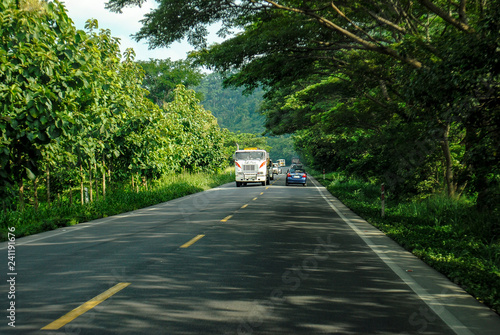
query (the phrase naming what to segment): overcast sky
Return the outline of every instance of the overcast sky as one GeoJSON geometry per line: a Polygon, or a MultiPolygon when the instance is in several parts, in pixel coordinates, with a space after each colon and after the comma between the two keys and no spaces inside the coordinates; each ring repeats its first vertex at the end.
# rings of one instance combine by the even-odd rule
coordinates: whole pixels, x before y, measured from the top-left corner
{"type": "MultiPolygon", "coordinates": [[[[169,58],[172,60],[185,59],[188,52],[193,49],[187,42],[177,43],[173,44],[170,48],[148,50],[147,42],[144,40],[140,42],[136,42],[129,36],[138,32],[141,26],[140,20],[142,19],[144,14],[149,12],[157,3],[153,0],[149,0],[141,7],[125,8],[122,14],[115,14],[105,9],[105,3],[108,0],[61,0],[67,9],[69,17],[74,21],[76,28],[84,30],[85,21],[91,18],[97,19],[99,24],[99,29],[111,29],[111,36],[120,38],[120,48],[123,54],[125,49],[131,47],[136,53],[136,60],[163,59],[169,58]]],[[[213,42],[219,40],[216,38],[211,38],[213,42]]]]}

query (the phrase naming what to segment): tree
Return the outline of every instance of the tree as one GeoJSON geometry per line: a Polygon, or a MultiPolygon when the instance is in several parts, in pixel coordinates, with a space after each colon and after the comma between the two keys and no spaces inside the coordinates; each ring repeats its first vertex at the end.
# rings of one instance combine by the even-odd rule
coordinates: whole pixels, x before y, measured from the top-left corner
{"type": "Polygon", "coordinates": [[[225,135],[218,125],[217,120],[211,113],[200,106],[193,90],[186,90],[184,86],[178,85],[174,92],[174,101],[164,104],[164,110],[170,115],[177,119],[181,126],[182,134],[177,140],[181,146],[178,150],[179,156],[178,158],[180,166],[191,171],[215,171],[224,165],[225,160],[224,151],[224,143],[225,135]]]}
{"type": "Polygon", "coordinates": [[[80,49],[80,41],[86,37],[84,33],[75,29],[61,4],[54,2],[2,1],[0,5],[1,44],[0,55],[1,60],[0,75],[0,97],[2,107],[0,119],[1,138],[0,149],[0,175],[2,182],[3,195],[13,183],[18,184],[22,202],[23,178],[35,179],[40,173],[41,148],[63,134],[67,134],[76,122],[78,92],[86,84],[80,77],[80,69],[85,58],[80,49]]]}
{"type": "MultiPolygon", "coordinates": [[[[456,1],[354,1],[350,2],[277,0],[245,1],[198,1],[188,2],[163,0],[158,9],[149,14],[136,38],[148,38],[152,46],[166,45],[186,35],[195,45],[202,46],[207,25],[219,20],[223,22],[223,32],[237,27],[241,32],[227,41],[198,52],[196,56],[200,61],[222,71],[238,70],[225,81],[230,84],[253,88],[262,85],[273,95],[277,90],[286,89],[314,73],[318,74],[320,82],[330,75],[348,79],[354,84],[360,84],[363,98],[371,100],[374,105],[387,105],[400,106],[393,111],[406,123],[422,131],[428,139],[441,146],[442,151],[440,161],[444,162],[446,188],[451,197],[458,189],[459,180],[471,181],[472,189],[479,192],[478,203],[487,207],[488,199],[498,202],[499,158],[493,154],[499,146],[499,108],[498,97],[499,79],[498,30],[500,13],[498,0],[476,2],[456,1]],[[466,152],[454,151],[461,156],[454,157],[452,147],[459,142],[466,152]],[[354,78],[358,68],[367,69],[359,79],[354,78]],[[466,176],[456,176],[458,171],[468,171],[466,176]],[[159,25],[170,29],[158,29],[159,25]]],[[[111,0],[108,7],[118,11],[125,4],[137,4],[141,1],[111,0]]]]}
{"type": "Polygon", "coordinates": [[[173,92],[177,85],[181,84],[188,88],[189,88],[199,85],[203,75],[200,71],[193,66],[190,61],[183,60],[173,61],[169,59],[165,59],[161,60],[157,59],[151,59],[148,61],[138,61],[137,63],[141,66],[145,73],[145,76],[143,82],[143,87],[149,91],[148,97],[155,103],[161,107],[165,102],[171,102],[173,98],[173,92]]]}
{"type": "MultiPolygon", "coordinates": [[[[133,177],[156,178],[167,172],[178,171],[185,168],[195,171],[220,169],[224,164],[223,150],[225,135],[212,115],[199,106],[194,92],[179,87],[173,95],[174,103],[164,110],[147,98],[148,92],[144,87],[145,70],[134,60],[135,54],[130,48],[121,56],[118,39],[108,30],[99,29],[97,20],[88,20],[85,27],[86,31],[76,30],[59,1],[0,1],[0,60],[0,99],[1,103],[0,126],[0,191],[2,199],[15,200],[14,192],[17,188],[19,209],[24,207],[25,182],[31,178],[36,207],[38,203],[37,189],[41,179],[45,177],[48,201],[51,189],[60,192],[80,184],[82,203],[84,183],[89,183],[91,200],[94,190],[100,189],[99,194],[105,194],[107,180],[112,176],[118,180],[133,177]]],[[[185,63],[179,61],[179,75],[185,72],[188,83],[196,85],[200,72],[187,70],[185,63]]]]}
{"type": "Polygon", "coordinates": [[[208,110],[210,110],[217,119],[220,126],[228,129],[233,132],[262,134],[265,130],[264,125],[264,118],[259,112],[259,107],[262,100],[262,89],[250,94],[244,94],[243,89],[225,88],[223,85],[223,76],[216,73],[210,73],[204,77],[199,86],[193,88],[204,96],[200,103],[208,110]]]}

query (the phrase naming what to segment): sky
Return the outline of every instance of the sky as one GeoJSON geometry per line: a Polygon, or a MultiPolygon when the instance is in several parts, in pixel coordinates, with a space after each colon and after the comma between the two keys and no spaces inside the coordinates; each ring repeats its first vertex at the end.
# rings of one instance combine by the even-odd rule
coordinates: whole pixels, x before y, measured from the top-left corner
{"type": "MultiPolygon", "coordinates": [[[[97,19],[99,24],[99,29],[111,29],[111,36],[120,38],[120,48],[122,53],[129,47],[133,48],[136,54],[136,60],[163,59],[169,58],[173,60],[185,59],[188,52],[194,49],[186,41],[173,43],[170,48],[161,48],[149,50],[146,39],[139,42],[134,41],[130,35],[137,33],[141,29],[141,24],[139,21],[143,18],[144,14],[149,12],[157,3],[153,0],[149,0],[141,7],[124,8],[122,14],[113,13],[105,9],[105,4],[108,0],[60,0],[64,4],[68,12],[68,16],[73,20],[77,29],[84,30],[85,20],[92,19],[97,19]]],[[[210,42],[218,42],[222,41],[213,34],[210,39],[210,42]]]]}

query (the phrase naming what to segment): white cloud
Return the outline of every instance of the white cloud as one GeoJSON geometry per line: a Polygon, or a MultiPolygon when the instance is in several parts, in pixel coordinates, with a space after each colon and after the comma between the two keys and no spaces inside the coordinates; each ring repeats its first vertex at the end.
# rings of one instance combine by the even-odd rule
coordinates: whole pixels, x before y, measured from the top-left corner
{"type": "Polygon", "coordinates": [[[149,50],[148,48],[147,41],[143,40],[137,42],[130,37],[130,35],[137,33],[141,26],[140,21],[143,17],[155,4],[153,0],[148,0],[140,9],[139,7],[125,8],[122,14],[112,13],[105,9],[105,4],[106,0],[62,0],[68,12],[68,16],[74,21],[76,28],[84,30],[85,22],[89,19],[97,19],[99,24],[99,29],[110,29],[112,36],[120,38],[120,48],[122,53],[128,48],[133,48],[136,53],[136,60],[163,59],[169,58],[173,60],[185,59],[189,51],[194,49],[186,42],[179,42],[172,44],[170,48],[165,48],[149,50]]]}

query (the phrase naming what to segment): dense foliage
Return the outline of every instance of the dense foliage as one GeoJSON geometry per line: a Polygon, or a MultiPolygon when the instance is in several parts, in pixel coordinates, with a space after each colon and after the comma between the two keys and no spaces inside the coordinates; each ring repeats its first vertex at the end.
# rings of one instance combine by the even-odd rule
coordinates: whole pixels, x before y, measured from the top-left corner
{"type": "Polygon", "coordinates": [[[223,76],[217,73],[208,73],[201,81],[199,86],[194,87],[194,90],[202,96],[201,104],[215,116],[220,126],[227,129],[231,133],[228,148],[228,158],[232,157],[232,154],[236,148],[236,142],[241,148],[248,147],[260,147],[268,150],[272,160],[285,159],[290,161],[291,157],[297,155],[295,151],[292,138],[289,136],[262,136],[265,132],[265,117],[260,113],[263,91],[259,89],[252,93],[245,92],[242,88],[225,87],[223,81],[223,76]]]}
{"type": "MultiPolygon", "coordinates": [[[[203,75],[200,70],[192,65],[191,62],[184,60],[173,61],[169,59],[151,59],[148,61],[139,61],[137,62],[144,71],[144,77],[142,85],[149,93],[147,97],[161,107],[164,103],[173,101],[174,91],[177,85],[181,84],[189,89],[194,89],[201,82],[203,75]]],[[[203,96],[197,95],[198,99],[203,96]]]]}
{"type": "MultiPolygon", "coordinates": [[[[43,180],[46,193],[43,198],[50,203],[52,193],[60,193],[79,186],[81,202],[84,203],[84,187],[90,188],[90,201],[99,195],[105,196],[108,180],[131,180],[133,184],[146,183],[147,179],[160,177],[166,173],[184,170],[193,171],[207,170],[212,172],[225,166],[224,146],[225,132],[220,129],[215,118],[201,107],[194,93],[181,85],[171,90],[169,97],[161,107],[151,101],[143,81],[146,73],[134,59],[134,52],[130,49],[121,56],[118,41],[109,30],[98,30],[97,20],[87,20],[86,31],[76,30],[63,5],[57,1],[3,0],[0,4],[0,99],[1,103],[0,126],[1,131],[0,154],[0,193],[4,208],[24,208],[25,192],[30,192],[30,201],[38,208],[38,188],[43,180]]],[[[194,84],[198,78],[195,73],[187,82],[194,84]]]]}
{"type": "Polygon", "coordinates": [[[221,127],[223,127],[233,132],[238,132],[260,134],[264,133],[264,117],[258,112],[262,98],[262,91],[260,90],[248,95],[244,94],[243,89],[225,88],[223,85],[223,77],[217,73],[208,73],[201,81],[200,85],[193,87],[195,91],[201,93],[203,97],[200,101],[206,110],[210,110],[217,119],[221,127]]]}
{"type": "MultiPolygon", "coordinates": [[[[227,74],[226,84],[252,89],[264,86],[266,102],[264,109],[268,132],[275,134],[296,133],[297,147],[312,166],[345,171],[362,177],[383,182],[399,197],[424,197],[435,192],[444,191],[451,197],[458,197],[464,192],[477,195],[477,205],[484,210],[498,211],[500,172],[500,160],[497,151],[500,146],[499,79],[500,63],[499,44],[500,4],[498,0],[468,1],[391,0],[338,2],[334,1],[285,0],[201,1],[161,0],[158,7],[148,15],[136,37],[148,39],[151,46],[164,46],[185,36],[200,50],[192,55],[202,64],[227,74]],[[222,43],[206,47],[207,25],[222,21],[221,34],[240,31],[222,43]]],[[[107,7],[118,12],[123,6],[141,4],[143,0],[110,0],[107,7]]]]}

